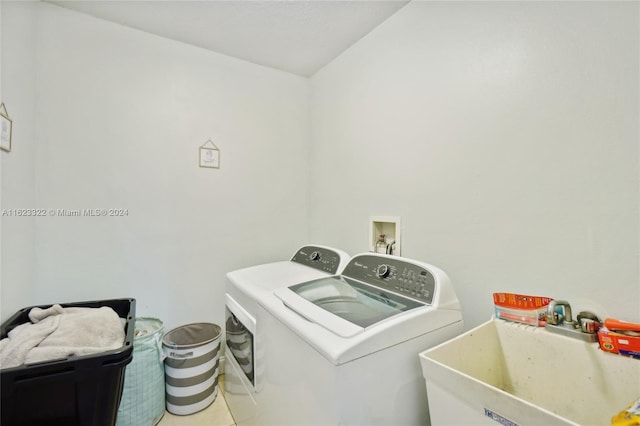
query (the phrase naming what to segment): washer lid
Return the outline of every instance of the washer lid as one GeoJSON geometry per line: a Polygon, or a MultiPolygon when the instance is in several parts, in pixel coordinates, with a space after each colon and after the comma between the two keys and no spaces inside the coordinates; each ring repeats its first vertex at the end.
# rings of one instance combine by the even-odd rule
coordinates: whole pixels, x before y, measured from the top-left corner
{"type": "Polygon", "coordinates": [[[359,282],[343,276],[327,277],[295,285],[276,291],[275,295],[287,306],[298,314],[311,321],[342,337],[351,337],[363,332],[365,328],[398,314],[426,305],[424,304],[359,282]]]}

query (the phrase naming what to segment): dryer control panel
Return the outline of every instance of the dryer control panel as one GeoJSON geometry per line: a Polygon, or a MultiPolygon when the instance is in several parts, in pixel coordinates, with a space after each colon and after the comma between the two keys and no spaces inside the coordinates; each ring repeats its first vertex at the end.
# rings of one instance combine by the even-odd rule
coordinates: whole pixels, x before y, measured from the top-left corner
{"type": "Polygon", "coordinates": [[[413,298],[427,304],[432,304],[436,286],[436,278],[428,269],[413,263],[386,256],[363,255],[354,257],[345,268],[342,275],[382,289],[413,298]]]}
{"type": "Polygon", "coordinates": [[[335,251],[324,247],[312,246],[304,246],[297,251],[292,258],[291,261],[296,262],[309,267],[320,270],[332,275],[336,275],[340,266],[341,258],[339,254],[335,251]]]}

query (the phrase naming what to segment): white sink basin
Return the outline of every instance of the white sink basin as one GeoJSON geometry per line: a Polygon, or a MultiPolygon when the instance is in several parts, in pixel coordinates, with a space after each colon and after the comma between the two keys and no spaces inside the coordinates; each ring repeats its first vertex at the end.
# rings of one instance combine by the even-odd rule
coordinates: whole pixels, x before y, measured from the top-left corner
{"type": "Polygon", "coordinates": [[[640,397],[640,360],[603,352],[596,343],[589,343],[549,332],[545,329],[497,320],[492,320],[447,342],[419,354],[426,382],[432,425],[497,425],[496,421],[506,425],[609,425],[611,418],[640,397]]]}

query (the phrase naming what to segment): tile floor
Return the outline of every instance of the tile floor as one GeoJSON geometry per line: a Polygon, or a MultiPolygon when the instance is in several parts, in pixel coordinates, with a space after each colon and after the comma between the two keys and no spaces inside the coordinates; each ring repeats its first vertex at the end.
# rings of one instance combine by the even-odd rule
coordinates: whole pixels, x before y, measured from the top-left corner
{"type": "Polygon", "coordinates": [[[179,416],[166,412],[157,426],[235,426],[235,422],[229,411],[228,407],[224,398],[224,375],[219,375],[218,394],[212,404],[204,410],[194,414],[185,416],[179,416]]]}

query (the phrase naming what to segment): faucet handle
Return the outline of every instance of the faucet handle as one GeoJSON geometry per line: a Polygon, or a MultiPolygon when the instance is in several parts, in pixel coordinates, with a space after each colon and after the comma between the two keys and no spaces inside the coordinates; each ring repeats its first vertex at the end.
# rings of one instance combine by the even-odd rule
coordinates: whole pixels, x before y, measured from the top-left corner
{"type": "Polygon", "coordinates": [[[577,317],[577,322],[582,332],[592,334],[596,333],[599,329],[602,323],[601,319],[595,314],[591,312],[587,311],[581,311],[577,317]]]}

